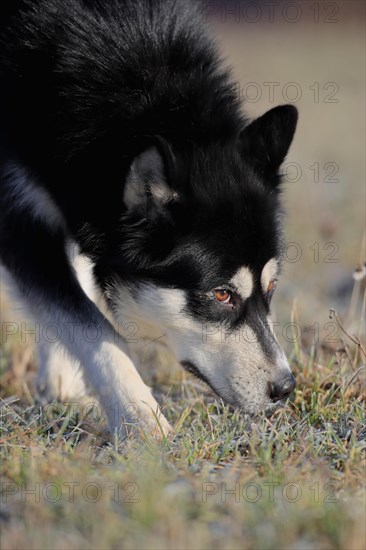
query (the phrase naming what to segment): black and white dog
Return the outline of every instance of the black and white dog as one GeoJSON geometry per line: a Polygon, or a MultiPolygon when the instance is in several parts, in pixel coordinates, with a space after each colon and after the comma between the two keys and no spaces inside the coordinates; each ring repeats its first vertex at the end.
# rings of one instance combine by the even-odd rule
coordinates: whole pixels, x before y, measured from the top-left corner
{"type": "Polygon", "coordinates": [[[157,418],[164,433],[170,428],[137,370],[126,342],[116,333],[116,327],[137,326],[139,341],[162,339],[181,364],[209,384],[226,401],[251,414],[272,408],[293,390],[295,382],[286,359],[271,330],[270,303],[279,271],[282,249],[279,169],[294,136],[298,113],[292,105],[277,107],[250,123],[242,116],[234,88],[202,21],[198,2],[185,0],[3,0],[0,7],[1,27],[0,103],[1,261],[33,316],[43,325],[61,326],[61,343],[70,358],[69,363],[59,358],[60,347],[41,340],[39,386],[49,398],[82,394],[85,380],[101,402],[113,431],[125,421],[139,422],[155,431],[157,418]],[[92,325],[98,337],[84,337],[92,325]]]}

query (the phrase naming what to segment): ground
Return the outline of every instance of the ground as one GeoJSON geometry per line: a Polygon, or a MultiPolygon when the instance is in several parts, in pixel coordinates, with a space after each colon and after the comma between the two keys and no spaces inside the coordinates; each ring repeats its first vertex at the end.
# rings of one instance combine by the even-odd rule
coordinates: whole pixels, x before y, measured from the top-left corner
{"type": "MultiPolygon", "coordinates": [[[[32,398],[32,369],[20,380],[6,372],[1,389],[1,491],[2,548],[52,549],[101,548],[228,548],[363,549],[365,541],[366,510],[364,478],[366,442],[366,423],[364,371],[365,351],[357,336],[345,334],[338,328],[339,343],[332,352],[324,346],[313,345],[310,353],[304,353],[298,343],[294,343],[291,361],[298,383],[297,389],[287,406],[269,417],[262,416],[254,421],[224,406],[202,385],[180,371],[150,380],[164,399],[164,411],[174,428],[174,436],[158,443],[145,433],[126,442],[108,439],[102,431],[103,423],[98,407],[92,409],[86,404],[60,404],[43,407],[32,398]]],[[[356,282],[359,291],[363,282],[356,282]]]]}

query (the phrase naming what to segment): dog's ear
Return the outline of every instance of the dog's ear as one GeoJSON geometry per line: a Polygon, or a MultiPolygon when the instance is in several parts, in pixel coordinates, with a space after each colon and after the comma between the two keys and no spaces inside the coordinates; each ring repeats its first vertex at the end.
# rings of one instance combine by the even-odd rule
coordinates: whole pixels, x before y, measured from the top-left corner
{"type": "Polygon", "coordinates": [[[159,137],[155,137],[151,144],[140,154],[133,160],[125,183],[123,199],[127,210],[132,210],[140,212],[145,217],[153,217],[163,212],[168,204],[178,199],[178,193],[173,189],[172,184],[174,176],[174,157],[170,147],[166,141],[159,137]]]}
{"type": "Polygon", "coordinates": [[[297,124],[298,114],[296,107],[289,105],[284,105],[273,108],[260,117],[256,119],[243,129],[240,135],[241,147],[243,154],[250,164],[252,163],[265,174],[275,174],[284,160],[293,139],[297,124]]]}

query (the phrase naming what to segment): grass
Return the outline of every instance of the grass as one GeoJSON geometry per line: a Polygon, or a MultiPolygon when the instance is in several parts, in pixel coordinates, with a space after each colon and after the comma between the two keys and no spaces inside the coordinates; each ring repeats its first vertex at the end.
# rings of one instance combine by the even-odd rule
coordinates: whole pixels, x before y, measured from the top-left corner
{"type": "MultiPolygon", "coordinates": [[[[358,339],[341,330],[339,344],[332,352],[313,345],[308,354],[298,345],[294,346],[291,361],[299,384],[289,404],[268,418],[263,416],[254,421],[223,405],[202,385],[181,372],[172,374],[169,380],[159,380],[158,389],[169,396],[164,401],[164,412],[175,428],[175,437],[158,444],[146,434],[125,443],[118,440],[106,441],[100,422],[87,407],[58,404],[43,409],[32,397],[32,372],[20,385],[6,370],[1,387],[1,544],[2,549],[179,548],[261,549],[272,548],[305,549],[365,549],[365,471],[366,429],[364,367],[365,361],[364,350],[358,339]]],[[[5,349],[2,368],[12,361],[11,350],[5,349]]]]}

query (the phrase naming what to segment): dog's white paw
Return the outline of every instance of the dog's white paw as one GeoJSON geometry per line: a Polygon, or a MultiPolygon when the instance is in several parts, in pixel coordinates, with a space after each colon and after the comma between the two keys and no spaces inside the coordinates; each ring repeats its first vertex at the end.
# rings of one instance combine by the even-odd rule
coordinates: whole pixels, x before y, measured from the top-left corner
{"type": "Polygon", "coordinates": [[[86,387],[83,378],[81,370],[76,363],[72,361],[58,348],[54,346],[50,346],[47,348],[42,347],[39,351],[39,368],[36,380],[36,385],[39,395],[43,401],[48,402],[58,399],[65,401],[77,401],[87,394],[86,387]]]}
{"type": "Polygon", "coordinates": [[[133,435],[140,435],[144,434],[160,440],[167,436],[172,432],[172,428],[167,420],[161,412],[150,392],[150,388],[145,385],[146,392],[145,399],[141,397],[136,401],[118,405],[116,403],[112,406],[105,406],[105,411],[107,416],[109,429],[112,434],[117,433],[124,438],[133,435]]]}
{"type": "Polygon", "coordinates": [[[160,414],[158,422],[155,417],[147,418],[142,417],[133,421],[124,419],[118,426],[109,425],[109,433],[115,435],[116,433],[123,439],[127,439],[136,438],[140,439],[151,438],[160,441],[170,436],[174,431],[164,416],[160,414]]]}
{"type": "Polygon", "coordinates": [[[147,433],[151,435],[155,438],[159,440],[167,436],[172,433],[172,428],[167,420],[161,412],[157,415],[153,415],[153,417],[149,418],[147,422],[143,420],[145,429],[147,433]]]}
{"type": "Polygon", "coordinates": [[[164,435],[170,431],[170,426],[160,411],[158,404],[151,393],[151,389],[143,381],[136,369],[127,351],[116,345],[112,333],[111,337],[95,347],[90,346],[84,349],[84,360],[82,364],[91,386],[107,418],[109,430],[113,434],[117,433],[123,437],[141,431],[156,435],[164,435]]]}

